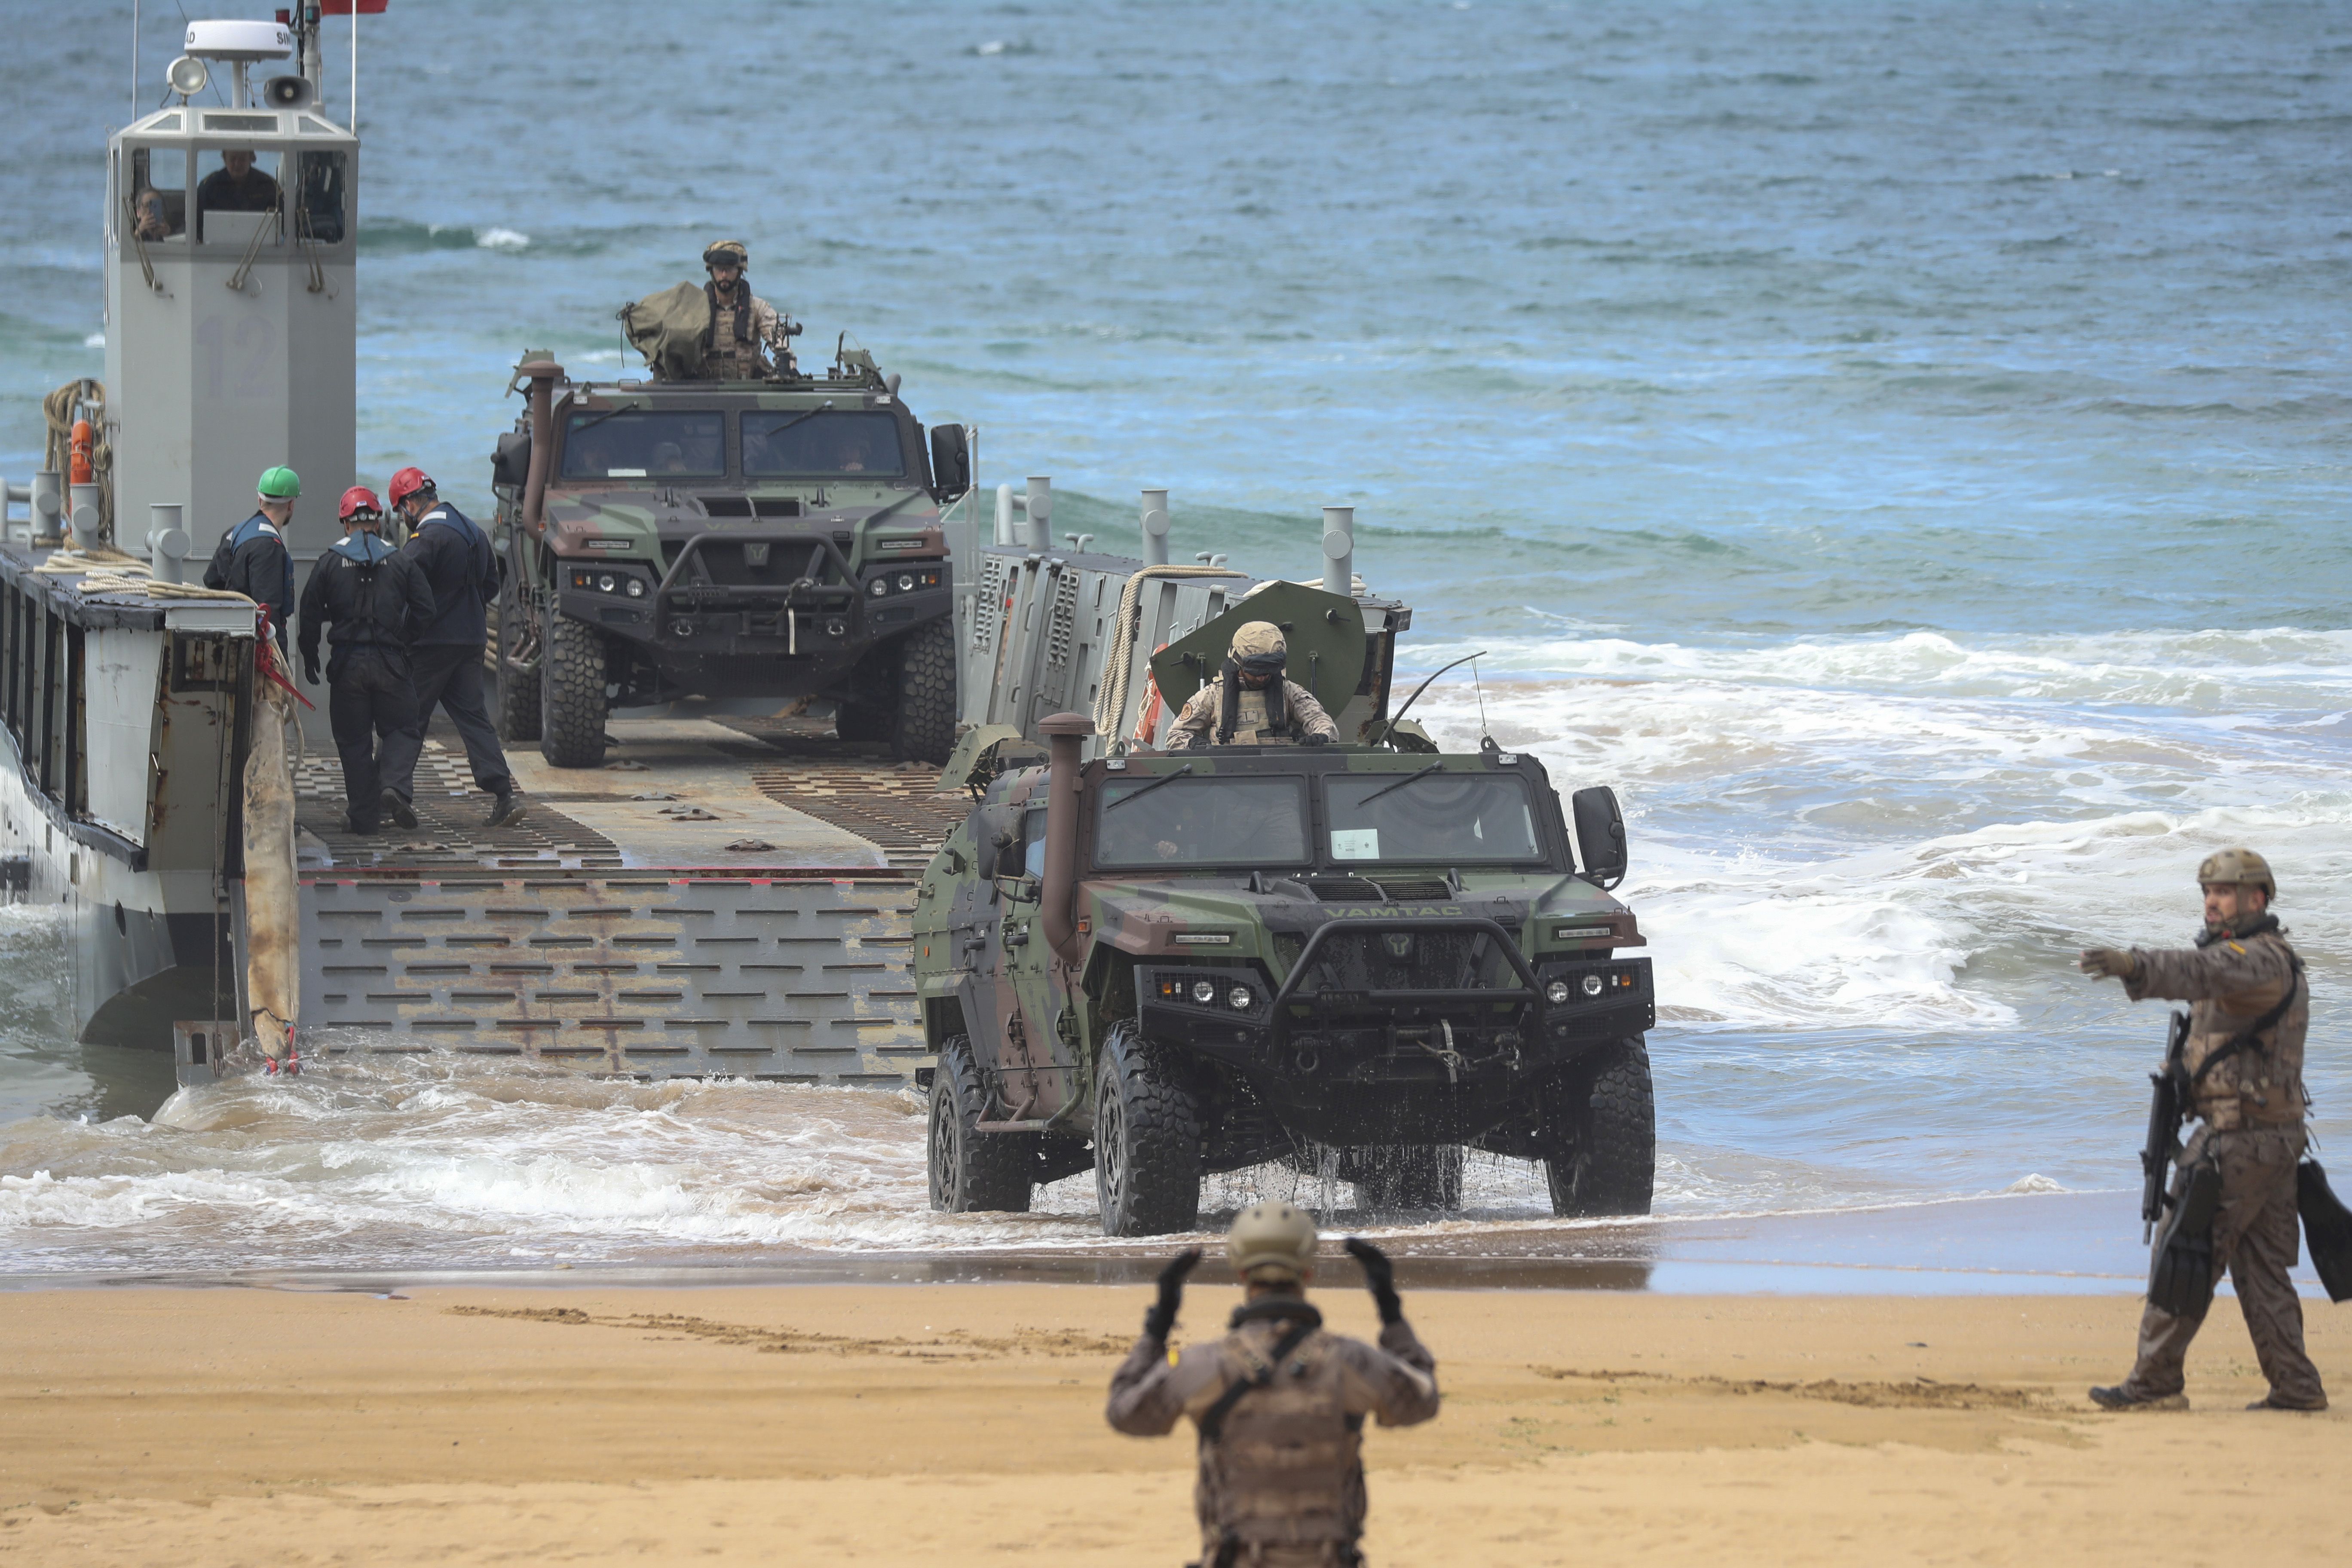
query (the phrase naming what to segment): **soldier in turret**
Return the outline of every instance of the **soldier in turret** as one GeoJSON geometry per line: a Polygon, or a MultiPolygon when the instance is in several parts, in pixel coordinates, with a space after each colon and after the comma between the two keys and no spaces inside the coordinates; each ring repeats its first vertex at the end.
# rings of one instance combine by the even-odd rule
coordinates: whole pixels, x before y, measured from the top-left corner
{"type": "MultiPolygon", "coordinates": [[[[2187,1083],[2186,1109],[2203,1122],[2178,1158],[2177,1198],[2200,1163],[2218,1170],[2221,1194],[2209,1241],[2213,1270],[2228,1269],[2269,1391],[2252,1408],[2319,1411],[2328,1404],[2318,1373],[2305,1350],[2300,1300],[2289,1275],[2298,1251],[2297,1165],[2307,1143],[2303,1063],[2309,1009],[2304,966],[2270,907],[2277,890],[2266,861],[2249,848],[2232,848],[2207,858],[2198,868],[2206,927],[2191,950],[2091,949],[2079,956],[2084,973],[2122,979],[2128,998],[2178,998],[2192,1003],[2187,1037],[2176,1067],[2187,1083]]],[[[2094,1402],[2109,1410],[2185,1409],[2183,1360],[2206,1315],[2170,1312],[2151,1300],[2142,1317],[2136,1365],[2124,1384],[2090,1390],[2094,1402]]]]}
{"type": "Polygon", "coordinates": [[[1268,621],[1251,621],[1235,631],[1219,679],[1207,682],[1190,699],[1169,729],[1163,745],[1167,751],[1195,749],[1208,744],[1328,743],[1338,740],[1338,726],[1310,690],[1286,679],[1286,641],[1280,628],[1268,621]]]}
{"type": "Polygon", "coordinates": [[[748,249],[740,240],[715,240],[702,255],[710,279],[705,289],[712,315],[702,343],[702,377],[710,380],[757,380],[797,371],[782,316],[769,302],[752,294],[746,277],[748,249]]]}
{"type": "Polygon", "coordinates": [[[1161,1436],[1190,1415],[1200,1434],[1196,1509],[1203,1541],[1199,1568],[1346,1568],[1364,1562],[1358,1548],[1368,1504],[1360,1452],[1364,1416],[1395,1427],[1432,1419],[1440,1403],[1433,1360],[1403,1318],[1388,1258],[1373,1245],[1351,1237],[1346,1249],[1361,1263],[1382,1324],[1378,1346],[1322,1331],[1320,1312],[1304,1299],[1318,1242],[1312,1216],[1285,1202],[1242,1210],[1229,1231],[1225,1253],[1246,1290],[1224,1337],[1171,1353],[1166,1343],[1180,1308],[1184,1279],[1202,1254],[1190,1247],[1164,1268],[1140,1338],[1114,1376],[1107,1415],[1113,1428],[1131,1436],[1161,1436]]]}

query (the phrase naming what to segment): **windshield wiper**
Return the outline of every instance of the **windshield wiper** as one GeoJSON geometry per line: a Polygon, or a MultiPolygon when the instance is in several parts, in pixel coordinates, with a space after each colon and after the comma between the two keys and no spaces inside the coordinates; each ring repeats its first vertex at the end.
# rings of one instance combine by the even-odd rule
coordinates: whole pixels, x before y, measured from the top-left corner
{"type": "Polygon", "coordinates": [[[1356,804],[1358,810],[1388,794],[1403,788],[1433,773],[1442,771],[1444,766],[1443,763],[1433,763],[1404,778],[1373,792],[1356,804]]]}
{"type": "Polygon", "coordinates": [[[827,399],[814,408],[807,410],[782,423],[769,429],[761,434],[761,440],[772,440],[774,437],[820,414],[832,409],[835,405],[834,401],[827,399]]]}
{"type": "Polygon", "coordinates": [[[624,404],[579,424],[572,425],[566,433],[566,439],[593,428],[604,422],[622,414],[646,412],[649,411],[650,405],[631,404],[624,404]]]}
{"type": "Polygon", "coordinates": [[[1193,764],[1187,763],[1175,772],[1159,778],[1107,805],[1105,811],[1114,810],[1126,805],[1192,773],[1193,764]]]}

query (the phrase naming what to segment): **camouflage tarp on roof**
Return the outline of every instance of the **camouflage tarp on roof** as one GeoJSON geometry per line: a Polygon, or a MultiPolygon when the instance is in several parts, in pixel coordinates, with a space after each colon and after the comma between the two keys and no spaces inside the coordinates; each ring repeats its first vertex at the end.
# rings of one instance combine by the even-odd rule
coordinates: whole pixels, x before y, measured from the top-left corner
{"type": "Polygon", "coordinates": [[[702,366],[702,340],[711,322],[710,303],[702,285],[688,280],[625,306],[619,315],[630,344],[640,352],[656,380],[685,380],[697,378],[702,366]]]}

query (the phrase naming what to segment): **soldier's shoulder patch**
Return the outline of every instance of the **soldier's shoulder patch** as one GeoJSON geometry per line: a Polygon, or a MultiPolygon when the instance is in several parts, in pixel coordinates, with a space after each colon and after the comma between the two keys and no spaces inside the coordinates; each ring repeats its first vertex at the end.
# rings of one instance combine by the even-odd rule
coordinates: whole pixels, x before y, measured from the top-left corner
{"type": "Polygon", "coordinates": [[[2246,951],[2244,947],[2239,943],[2232,942],[2225,944],[2232,951],[2242,955],[2246,951]]]}

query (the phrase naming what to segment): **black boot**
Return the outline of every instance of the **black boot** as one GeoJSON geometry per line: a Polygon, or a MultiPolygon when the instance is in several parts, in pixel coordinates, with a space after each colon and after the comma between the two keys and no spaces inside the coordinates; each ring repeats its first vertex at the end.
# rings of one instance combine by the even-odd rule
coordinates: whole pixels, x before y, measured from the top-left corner
{"type": "Polygon", "coordinates": [[[382,794],[381,805],[383,811],[393,821],[404,829],[413,830],[418,827],[419,820],[409,801],[392,789],[386,787],[382,794]]]}
{"type": "Polygon", "coordinates": [[[493,806],[488,820],[488,826],[494,828],[512,824],[522,815],[523,807],[510,786],[496,792],[493,806]]]}
{"type": "Polygon", "coordinates": [[[2124,1384],[2111,1387],[2095,1387],[2089,1390],[2089,1398],[2103,1409],[2115,1412],[2136,1411],[2181,1411],[2189,1408],[2186,1394],[2177,1393],[2167,1395],[2155,1395],[2139,1393],[2124,1384]]]}
{"type": "Polygon", "coordinates": [[[363,822],[355,816],[347,814],[347,829],[353,836],[369,837],[376,836],[379,831],[378,825],[372,821],[363,822]]]}

